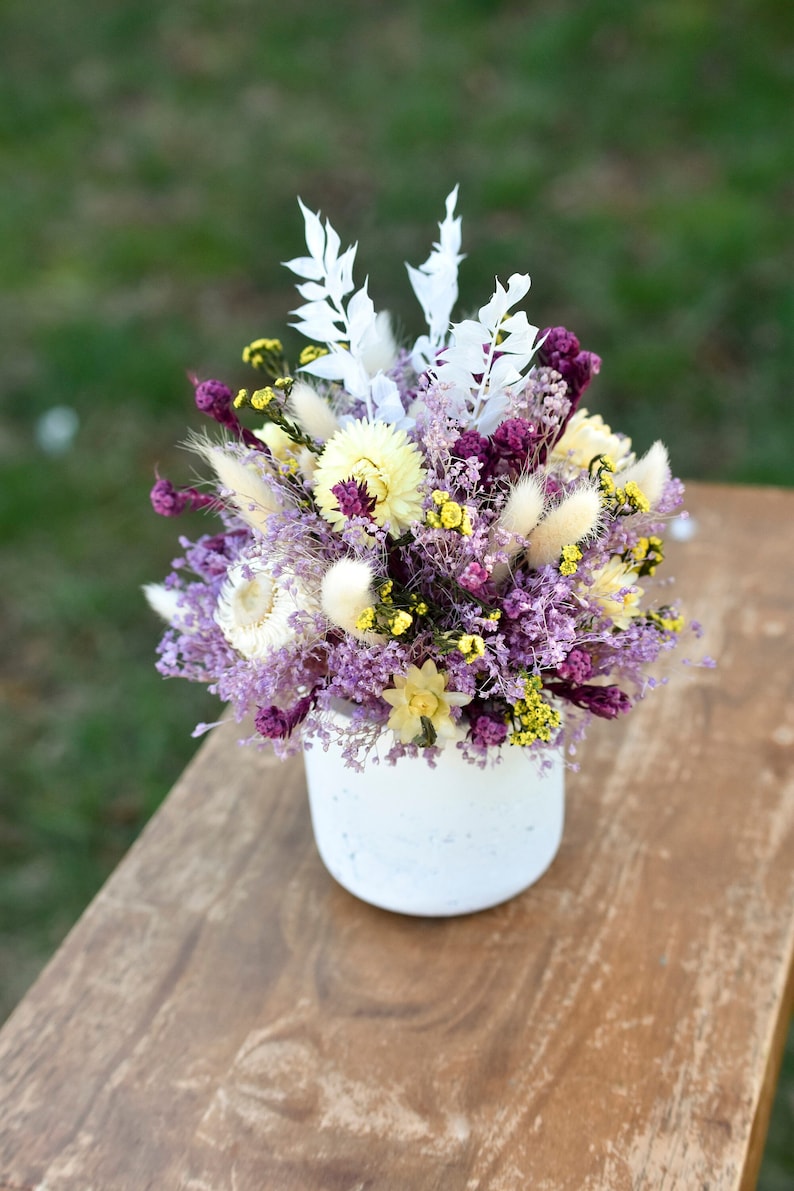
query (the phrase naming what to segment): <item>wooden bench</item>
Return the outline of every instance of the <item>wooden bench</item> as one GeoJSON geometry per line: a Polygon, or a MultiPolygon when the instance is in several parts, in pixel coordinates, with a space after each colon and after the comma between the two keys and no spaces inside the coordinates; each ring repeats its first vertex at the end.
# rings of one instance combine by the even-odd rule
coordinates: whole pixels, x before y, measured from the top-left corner
{"type": "Polygon", "coordinates": [[[224,728],[210,739],[0,1034],[0,1187],[8,1191],[223,1191],[625,1191],[712,1191],[754,1187],[791,1003],[794,944],[794,790],[790,781],[794,713],[786,698],[791,684],[794,492],[692,484],[688,502],[699,532],[668,551],[679,594],[708,630],[702,647],[720,659],[717,670],[674,667],[674,680],[618,724],[595,724],[570,781],[566,831],[559,858],[537,886],[501,908],[459,920],[413,920],[380,912],[354,900],[325,874],[313,847],[300,763],[285,765],[236,745],[236,729],[224,728]]]}

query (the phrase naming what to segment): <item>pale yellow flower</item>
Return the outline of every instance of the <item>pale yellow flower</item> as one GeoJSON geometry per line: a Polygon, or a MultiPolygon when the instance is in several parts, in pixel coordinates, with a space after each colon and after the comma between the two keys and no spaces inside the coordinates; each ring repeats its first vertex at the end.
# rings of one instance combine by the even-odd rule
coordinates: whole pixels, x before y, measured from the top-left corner
{"type": "Polygon", "coordinates": [[[361,419],[352,422],[329,438],[320,457],[314,476],[314,495],[322,516],[335,527],[341,526],[345,520],[332,489],[339,483],[352,479],[365,485],[368,493],[376,502],[372,516],[377,525],[389,524],[392,535],[398,536],[422,516],[422,496],[419,488],[426,473],[422,465],[420,452],[403,431],[386,422],[371,422],[361,419]]]}
{"type": "Polygon", "coordinates": [[[589,415],[585,408],[580,408],[571,418],[563,434],[553,448],[552,458],[559,460],[566,459],[579,468],[587,469],[594,458],[600,455],[608,455],[619,469],[631,453],[631,440],[627,437],[614,434],[600,415],[589,415]]]}
{"type": "Polygon", "coordinates": [[[593,582],[591,586],[583,586],[581,592],[588,601],[597,603],[605,615],[611,619],[618,629],[627,629],[632,618],[640,613],[639,603],[644,590],[637,586],[637,573],[621,559],[617,556],[610,559],[608,563],[593,574],[593,582]],[[623,588],[634,588],[622,596],[618,594],[623,588]]]}
{"type": "Polygon", "coordinates": [[[445,690],[448,674],[438,671],[434,662],[428,658],[420,669],[413,665],[409,666],[405,675],[394,676],[394,687],[385,689],[382,693],[383,699],[393,707],[387,725],[395,734],[402,744],[408,744],[423,734],[422,718],[429,720],[439,741],[454,739],[458,733],[458,728],[451,715],[451,708],[465,706],[473,696],[445,690]]]}
{"type": "Polygon", "coordinates": [[[283,429],[274,423],[266,423],[263,427],[253,431],[254,435],[267,446],[274,460],[286,466],[292,471],[298,470],[306,479],[310,479],[316,467],[316,458],[313,452],[307,448],[298,445],[287,435],[283,429]]]}

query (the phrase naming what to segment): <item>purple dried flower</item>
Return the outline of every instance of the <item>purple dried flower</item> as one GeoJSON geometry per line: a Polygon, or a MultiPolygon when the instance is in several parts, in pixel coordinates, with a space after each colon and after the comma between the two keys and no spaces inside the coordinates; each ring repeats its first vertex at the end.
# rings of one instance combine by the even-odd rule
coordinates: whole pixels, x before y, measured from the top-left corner
{"type": "Polygon", "coordinates": [[[473,593],[478,593],[488,581],[490,577],[489,573],[485,567],[475,560],[469,563],[458,577],[458,582],[461,587],[473,593]]]}
{"type": "Polygon", "coordinates": [[[340,511],[346,518],[363,517],[370,519],[376,505],[376,497],[370,494],[364,482],[359,482],[352,478],[338,483],[332,487],[331,491],[337,499],[340,511]]]}
{"type": "Polygon", "coordinates": [[[269,739],[283,739],[291,735],[293,731],[306,717],[316,702],[317,696],[317,688],[309,694],[301,698],[289,709],[285,711],[274,705],[259,709],[254,720],[256,730],[263,736],[269,739]]]}
{"type": "Polygon", "coordinates": [[[592,661],[589,654],[585,650],[573,649],[557,668],[557,673],[563,679],[578,684],[585,682],[593,673],[592,661]]]}
{"type": "Polygon", "coordinates": [[[540,360],[563,377],[568,387],[568,394],[571,404],[566,417],[559,429],[561,434],[577,407],[592,377],[600,371],[601,359],[596,354],[581,350],[578,338],[564,327],[553,327],[543,332],[545,339],[539,351],[540,360]]]}
{"type": "Polygon", "coordinates": [[[274,705],[258,710],[255,719],[255,729],[263,736],[269,739],[278,739],[287,737],[291,731],[289,714],[274,705]]]}
{"type": "Polygon", "coordinates": [[[602,686],[591,684],[578,685],[568,682],[546,684],[550,691],[601,718],[612,719],[629,711],[632,705],[630,698],[616,685],[602,686]]]}
{"type": "Polygon", "coordinates": [[[223,382],[211,379],[199,383],[196,378],[192,378],[195,388],[195,403],[198,409],[229,430],[246,445],[258,450],[264,450],[264,444],[249,430],[241,425],[233,409],[234,394],[223,382]]]}
{"type": "Polygon", "coordinates": [[[484,748],[491,746],[498,746],[504,742],[508,733],[508,727],[504,720],[495,718],[486,713],[481,713],[472,719],[470,733],[473,742],[478,746],[484,748]]]}
{"type": "Polygon", "coordinates": [[[229,387],[217,380],[210,379],[197,384],[195,388],[195,403],[198,409],[220,423],[225,423],[232,408],[234,396],[229,387]]]}
{"type": "Polygon", "coordinates": [[[523,417],[514,417],[507,419],[500,424],[492,436],[493,447],[496,453],[511,470],[522,471],[526,465],[528,457],[534,450],[543,437],[534,423],[523,417]]]}
{"type": "Polygon", "coordinates": [[[580,344],[576,335],[562,326],[547,328],[539,335],[543,341],[540,350],[543,360],[551,367],[558,371],[557,362],[560,358],[569,359],[578,354],[580,350],[580,344]]]}
{"type": "Polygon", "coordinates": [[[150,492],[150,498],[154,511],[160,515],[168,517],[177,516],[187,509],[193,509],[210,508],[217,511],[222,507],[222,503],[209,494],[200,493],[197,489],[190,487],[178,490],[168,479],[158,477],[150,492]]]}
{"type": "Polygon", "coordinates": [[[493,436],[493,442],[500,455],[511,456],[526,455],[534,438],[536,428],[532,423],[521,417],[507,419],[500,424],[493,436]]]}
{"type": "Polygon", "coordinates": [[[467,459],[476,458],[480,464],[480,480],[485,482],[492,477],[495,460],[495,454],[491,443],[488,438],[480,435],[476,430],[470,429],[458,437],[451,447],[452,456],[459,459],[467,459]]]}

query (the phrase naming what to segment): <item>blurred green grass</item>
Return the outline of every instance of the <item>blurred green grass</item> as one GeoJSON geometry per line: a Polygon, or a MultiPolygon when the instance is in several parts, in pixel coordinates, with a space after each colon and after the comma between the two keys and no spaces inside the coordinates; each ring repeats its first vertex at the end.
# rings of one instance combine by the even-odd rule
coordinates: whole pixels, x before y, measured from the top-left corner
{"type": "MultiPolygon", "coordinates": [[[[785,485],[794,483],[790,377],[794,374],[792,265],[794,8],[782,0],[512,3],[438,0],[435,4],[300,0],[279,7],[243,0],[137,1],[6,0],[0,13],[0,179],[0,568],[0,701],[0,1016],[10,1008],[137,833],[192,753],[191,726],[216,712],[201,690],[160,681],[152,666],[158,631],[140,597],[140,584],[161,577],[176,546],[174,527],[150,515],[147,494],[155,464],[179,481],[190,475],[190,461],[174,447],[197,420],[185,371],[243,382],[240,346],[260,334],[281,333],[295,297],[290,276],[278,263],[302,250],[296,195],[330,216],[344,239],[360,238],[360,273],[371,272],[371,295],[411,332],[420,329],[402,264],[424,260],[449,188],[460,181],[464,232],[461,308],[473,307],[489,296],[494,272],[531,271],[530,317],[570,326],[605,362],[592,402],[643,447],[663,433],[679,475],[785,485]],[[81,426],[69,453],[48,455],[36,443],[38,419],[59,404],[75,409],[81,426]]],[[[761,1186],[776,1191],[794,1179],[794,1059],[788,1054],[761,1186]]]]}

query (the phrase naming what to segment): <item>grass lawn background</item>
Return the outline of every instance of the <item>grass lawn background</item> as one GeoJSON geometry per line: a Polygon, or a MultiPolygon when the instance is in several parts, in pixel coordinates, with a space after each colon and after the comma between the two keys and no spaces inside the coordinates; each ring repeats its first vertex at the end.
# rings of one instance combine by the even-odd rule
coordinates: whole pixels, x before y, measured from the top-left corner
{"type": "MultiPolygon", "coordinates": [[[[303,250],[296,194],[331,218],[345,243],[359,239],[359,278],[370,272],[372,297],[414,335],[421,326],[402,263],[424,261],[449,188],[460,182],[465,251],[460,311],[475,308],[490,296],[494,273],[531,272],[530,319],[567,325],[605,361],[590,403],[644,448],[663,433],[677,473],[691,478],[794,484],[792,210],[794,195],[794,10],[787,0],[510,3],[439,0],[435,3],[194,1],[6,0],[0,13],[0,278],[0,704],[0,1018],[9,1011],[138,832],[195,749],[191,727],[217,710],[199,689],[163,682],[152,668],[158,630],[139,593],[141,583],[162,578],[176,549],[176,527],[148,511],[153,467],[185,483],[192,463],[175,445],[199,421],[185,371],[248,383],[239,349],[256,335],[281,334],[296,296],[281,262],[303,250]],[[49,455],[37,443],[42,416],[61,404],[76,411],[80,425],[70,451],[49,455]]],[[[788,1055],[760,1186],[767,1191],[790,1187],[794,1171],[794,1061],[788,1055]]]]}

